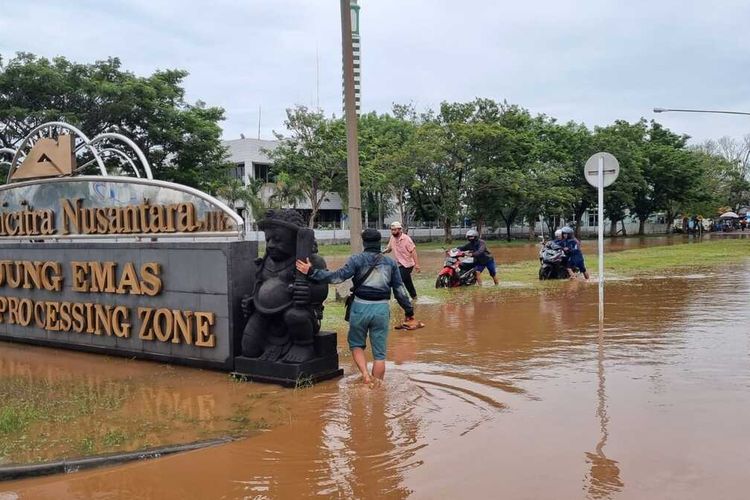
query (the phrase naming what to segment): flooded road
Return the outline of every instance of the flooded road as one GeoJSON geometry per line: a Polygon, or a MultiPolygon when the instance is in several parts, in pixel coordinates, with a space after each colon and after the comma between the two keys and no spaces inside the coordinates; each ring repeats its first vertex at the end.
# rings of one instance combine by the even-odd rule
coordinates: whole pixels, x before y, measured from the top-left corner
{"type": "Polygon", "coordinates": [[[430,319],[427,329],[391,333],[385,386],[373,390],[360,385],[348,365],[345,378],[301,390],[284,390],[258,384],[239,384],[218,373],[21,346],[1,345],[0,374],[56,380],[83,379],[91,388],[126,385],[123,405],[102,422],[91,416],[90,428],[125,420],[163,421],[161,414],[171,423],[153,431],[177,440],[189,425],[222,431],[244,414],[265,421],[248,438],[226,445],[126,466],[25,481],[0,483],[0,498],[58,499],[73,498],[301,498],[313,496],[352,498],[745,498],[750,458],[750,436],[746,430],[750,413],[750,259],[730,266],[700,268],[669,277],[657,275],[613,282],[607,286],[605,324],[601,330],[597,322],[597,286],[573,281],[540,293],[521,291],[501,295],[475,294],[467,304],[420,305],[420,315],[430,319]]]}
{"type": "MultiPolygon", "coordinates": [[[[513,244],[507,244],[498,240],[489,240],[487,244],[499,265],[537,259],[539,252],[540,246],[538,241],[531,241],[527,243],[514,242],[513,244]]],[[[618,238],[605,238],[605,251],[609,252],[648,247],[691,243],[695,238],[679,235],[618,238]]],[[[421,267],[426,270],[438,270],[443,266],[444,254],[442,249],[418,249],[421,267]]],[[[586,255],[595,256],[597,252],[597,240],[593,239],[582,240],[582,250],[586,255]]],[[[329,267],[334,269],[343,265],[348,256],[335,255],[325,257],[329,267]]],[[[452,246],[462,246],[466,241],[455,239],[452,246]]],[[[703,239],[709,240],[711,235],[706,235],[703,239]]]]}

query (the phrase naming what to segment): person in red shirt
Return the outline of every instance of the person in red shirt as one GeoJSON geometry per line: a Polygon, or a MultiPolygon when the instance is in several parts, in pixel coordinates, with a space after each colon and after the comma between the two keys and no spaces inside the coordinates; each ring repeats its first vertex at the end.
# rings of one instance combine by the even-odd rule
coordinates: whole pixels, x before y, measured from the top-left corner
{"type": "Polygon", "coordinates": [[[397,261],[402,280],[412,300],[417,299],[417,293],[413,283],[411,275],[414,270],[419,274],[420,268],[415,244],[409,235],[403,233],[401,222],[395,221],[390,224],[391,234],[389,242],[384,252],[385,253],[393,251],[396,262],[397,261]]]}

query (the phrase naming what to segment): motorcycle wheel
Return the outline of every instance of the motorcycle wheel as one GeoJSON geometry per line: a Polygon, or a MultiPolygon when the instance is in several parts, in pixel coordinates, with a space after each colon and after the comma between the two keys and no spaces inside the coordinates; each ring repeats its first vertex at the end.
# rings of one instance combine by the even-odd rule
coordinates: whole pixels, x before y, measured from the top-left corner
{"type": "Polygon", "coordinates": [[[470,272],[465,278],[462,283],[462,285],[467,286],[475,285],[476,283],[476,275],[474,272],[470,272]]]}
{"type": "Polygon", "coordinates": [[[568,275],[567,268],[563,266],[561,266],[557,269],[556,278],[556,279],[565,280],[563,279],[568,279],[568,275]]]}
{"type": "Polygon", "coordinates": [[[436,288],[446,288],[450,287],[450,276],[448,275],[440,275],[437,279],[435,285],[436,288]]]}

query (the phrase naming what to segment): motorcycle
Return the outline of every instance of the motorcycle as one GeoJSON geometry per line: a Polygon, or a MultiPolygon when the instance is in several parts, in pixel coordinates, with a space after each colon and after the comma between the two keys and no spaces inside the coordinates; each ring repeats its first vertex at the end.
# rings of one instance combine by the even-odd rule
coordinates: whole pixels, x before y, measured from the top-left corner
{"type": "Polygon", "coordinates": [[[439,273],[435,285],[436,288],[448,288],[462,286],[468,286],[476,284],[476,279],[474,258],[468,253],[462,251],[457,248],[453,248],[446,251],[446,256],[442,270],[439,273]]]}
{"type": "Polygon", "coordinates": [[[560,279],[567,279],[569,276],[566,266],[567,257],[562,246],[559,245],[553,241],[542,241],[539,257],[540,262],[539,277],[540,280],[560,279]]]}

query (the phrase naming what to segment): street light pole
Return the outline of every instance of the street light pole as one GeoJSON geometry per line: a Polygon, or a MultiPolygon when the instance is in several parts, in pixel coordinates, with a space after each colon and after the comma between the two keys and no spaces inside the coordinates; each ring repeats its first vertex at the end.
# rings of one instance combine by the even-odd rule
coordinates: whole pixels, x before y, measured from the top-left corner
{"type": "Polygon", "coordinates": [[[345,119],[347,131],[347,166],[350,242],[352,253],[360,253],[363,248],[361,237],[362,226],[361,215],[360,177],[358,155],[357,128],[357,119],[355,98],[353,56],[350,0],[340,0],[343,65],[343,75],[345,95],[345,119]]]}
{"type": "Polygon", "coordinates": [[[715,110],[686,109],[655,108],[653,108],[653,113],[676,112],[703,113],[718,114],[746,115],[750,115],[750,112],[727,111],[715,110]]]}

